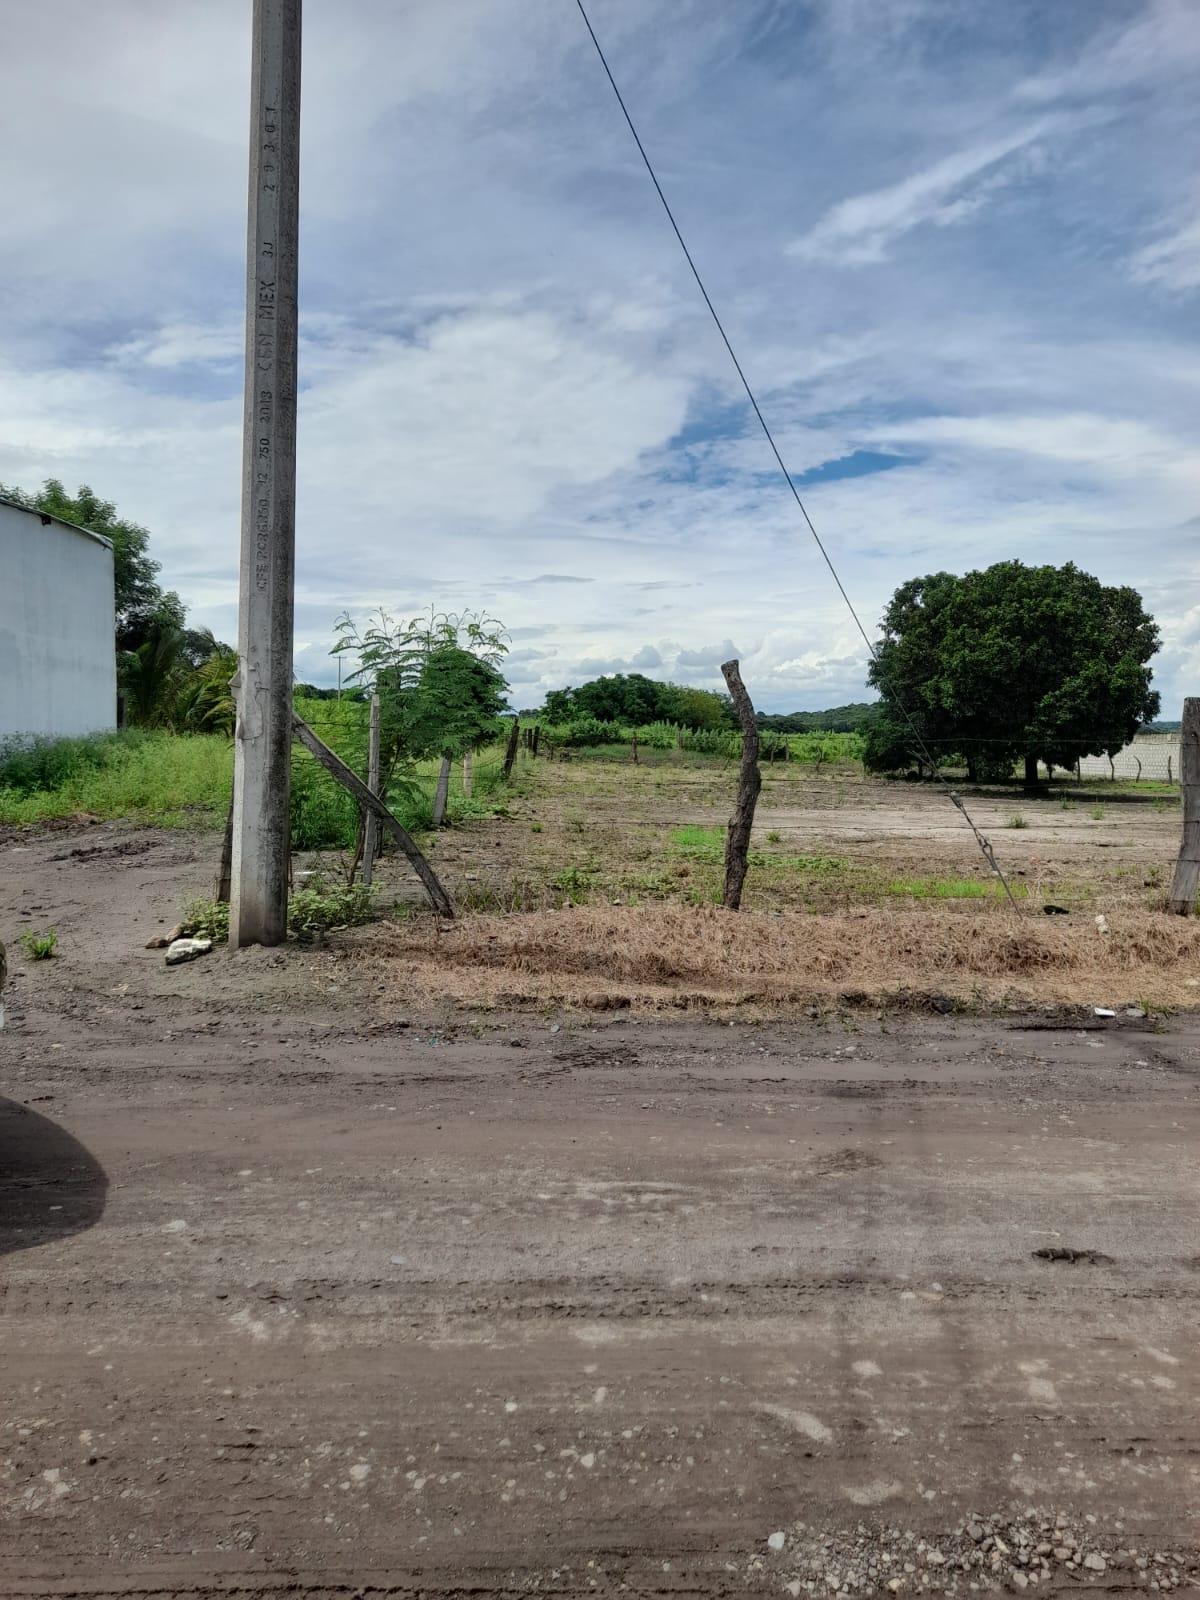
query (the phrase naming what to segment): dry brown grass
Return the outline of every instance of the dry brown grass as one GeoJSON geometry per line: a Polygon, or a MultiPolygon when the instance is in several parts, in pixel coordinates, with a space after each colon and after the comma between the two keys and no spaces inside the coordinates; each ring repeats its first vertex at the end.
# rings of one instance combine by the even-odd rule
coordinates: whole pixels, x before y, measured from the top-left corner
{"type": "Polygon", "coordinates": [[[1136,998],[1158,1007],[1194,1006],[1200,998],[1200,924],[1137,908],[1109,914],[1110,933],[1100,933],[1090,916],[1062,920],[996,909],[874,908],[817,915],[745,912],[735,915],[713,908],[645,904],[634,908],[603,906],[497,915],[468,915],[447,929],[423,920],[374,932],[367,947],[409,994],[487,1006],[535,1004],[607,1008],[680,1009],[756,1005],[772,1010],[814,1001],[901,1001],[935,993],[978,1005],[1017,1000],[1101,1005],[1136,998]]]}

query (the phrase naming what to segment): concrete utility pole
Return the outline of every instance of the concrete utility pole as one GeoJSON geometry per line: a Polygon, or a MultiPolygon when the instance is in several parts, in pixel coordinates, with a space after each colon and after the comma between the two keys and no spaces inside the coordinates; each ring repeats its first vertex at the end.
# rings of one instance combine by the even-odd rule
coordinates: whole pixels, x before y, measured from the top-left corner
{"type": "Polygon", "coordinates": [[[294,576],[301,0],[254,0],[253,25],[247,283],[247,328],[238,650],[240,681],[236,718],[230,945],[278,944],[286,937],[289,854],[289,790],[292,731],[292,655],[294,576]]]}

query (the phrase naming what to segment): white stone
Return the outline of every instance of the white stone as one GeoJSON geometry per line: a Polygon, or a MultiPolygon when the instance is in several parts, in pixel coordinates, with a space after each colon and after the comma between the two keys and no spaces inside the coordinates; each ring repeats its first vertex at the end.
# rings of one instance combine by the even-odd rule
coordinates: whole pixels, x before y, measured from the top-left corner
{"type": "Polygon", "coordinates": [[[167,949],[165,959],[167,965],[179,964],[193,960],[202,955],[210,952],[213,948],[213,940],[198,938],[182,938],[174,941],[167,949]]]}

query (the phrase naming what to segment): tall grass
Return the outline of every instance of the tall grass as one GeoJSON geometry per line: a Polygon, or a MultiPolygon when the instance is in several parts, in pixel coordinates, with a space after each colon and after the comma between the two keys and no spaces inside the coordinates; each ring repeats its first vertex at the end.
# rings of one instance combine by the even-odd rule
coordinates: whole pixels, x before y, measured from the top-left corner
{"type": "Polygon", "coordinates": [[[124,817],[173,825],[185,823],[217,825],[223,822],[232,786],[232,746],[224,735],[176,735],[166,732],[133,730],[78,739],[43,740],[0,748],[0,824],[35,823],[84,813],[107,818],[124,817]]]}
{"type": "MultiPolygon", "coordinates": [[[[223,826],[232,789],[233,747],[226,735],[129,730],[71,739],[11,740],[0,744],[0,824],[30,824],[85,814],[111,819],[124,818],[166,826],[223,826]]],[[[298,850],[353,849],[359,831],[359,805],[307,751],[297,745],[291,756],[291,828],[293,848],[298,850]]],[[[346,763],[365,777],[369,712],[364,702],[319,700],[296,696],[296,710],[346,763]]],[[[452,779],[448,812],[451,821],[495,812],[497,791],[502,787],[503,747],[496,747],[475,756],[472,797],[465,797],[458,763],[452,779]]],[[[394,777],[387,796],[389,806],[410,833],[429,828],[438,763],[428,762],[394,777]]]]}

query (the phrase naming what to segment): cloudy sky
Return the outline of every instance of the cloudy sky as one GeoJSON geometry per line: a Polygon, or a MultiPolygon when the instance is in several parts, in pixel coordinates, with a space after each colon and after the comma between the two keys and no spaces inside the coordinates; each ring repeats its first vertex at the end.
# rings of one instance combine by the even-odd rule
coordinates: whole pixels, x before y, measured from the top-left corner
{"type": "MultiPolygon", "coordinates": [[[[1200,448],[1200,4],[1181,0],[591,0],[591,15],[680,220],[819,529],[869,627],[904,577],[998,560],[1077,561],[1106,580],[1138,585],[1165,632],[1157,673],[1167,715],[1200,686],[1200,448]]],[[[647,181],[572,0],[306,0],[296,667],[300,677],[330,682],[332,624],[340,611],[485,608],[509,626],[515,701],[534,705],[545,689],[622,667],[714,686],[719,661],[735,651],[759,705],[777,711],[863,698],[864,650],[773,466],[647,181]]],[[[165,579],[220,636],[235,636],[250,0],[2,0],[6,61],[0,132],[0,481],[87,483],[151,529],[165,579]]]]}

